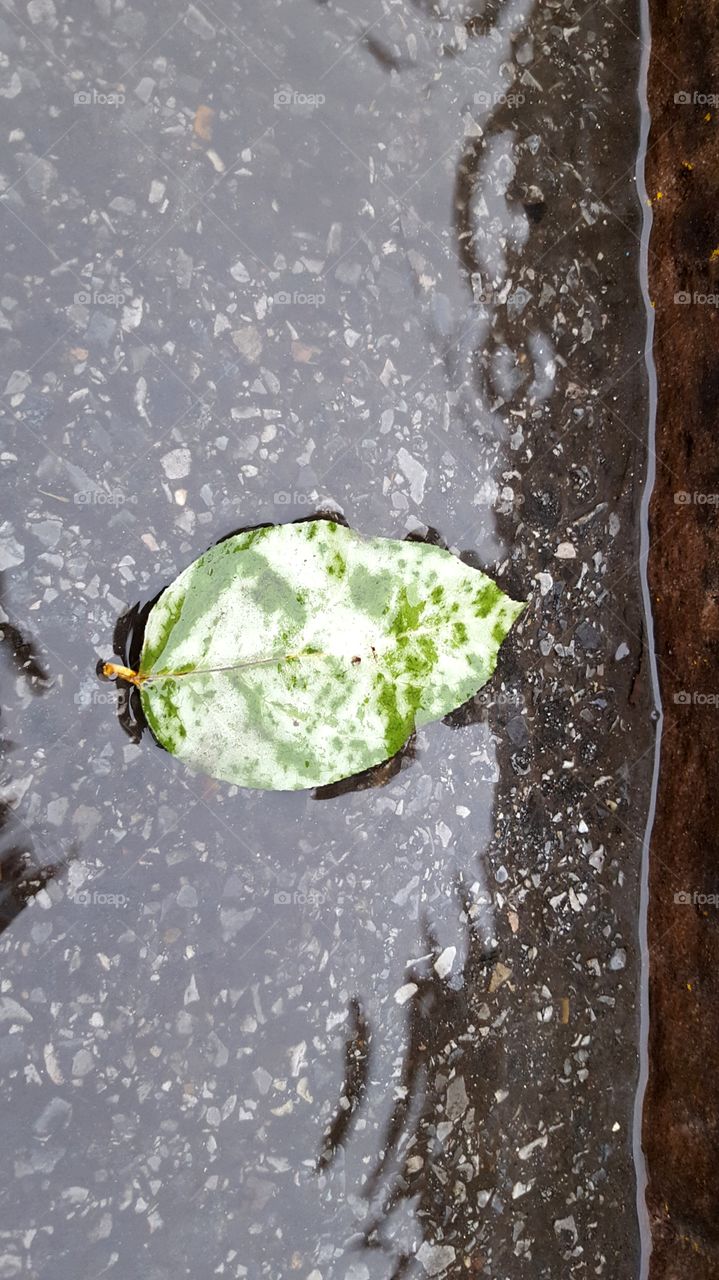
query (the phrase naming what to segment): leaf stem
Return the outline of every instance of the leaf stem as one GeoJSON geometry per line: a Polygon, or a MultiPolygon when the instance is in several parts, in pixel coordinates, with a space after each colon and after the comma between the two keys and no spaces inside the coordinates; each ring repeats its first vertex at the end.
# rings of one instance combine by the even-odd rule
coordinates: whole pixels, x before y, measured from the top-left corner
{"type": "Polygon", "coordinates": [[[265,658],[259,658],[235,664],[210,668],[199,668],[142,674],[124,666],[109,662],[104,663],[102,670],[104,676],[113,679],[122,679],[138,687],[164,679],[177,679],[189,676],[211,674],[233,671],[285,661],[293,661],[301,658],[325,656],[320,653],[280,654],[265,658]]]}
{"type": "Polygon", "coordinates": [[[105,677],[111,679],[122,679],[138,687],[145,681],[146,677],[127,667],[110,662],[103,663],[102,672],[105,677]]]}

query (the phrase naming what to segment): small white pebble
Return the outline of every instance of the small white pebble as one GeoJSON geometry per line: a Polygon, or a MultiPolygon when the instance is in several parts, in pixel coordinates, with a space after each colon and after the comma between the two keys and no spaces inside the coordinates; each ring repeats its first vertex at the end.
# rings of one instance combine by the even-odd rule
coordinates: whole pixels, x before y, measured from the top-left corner
{"type": "Polygon", "coordinates": [[[413,983],[409,983],[402,986],[395,992],[394,996],[395,1002],[399,1005],[403,1005],[409,1001],[418,990],[417,984],[413,983]]]}
{"type": "Polygon", "coordinates": [[[449,946],[442,951],[434,963],[434,969],[440,978],[446,977],[452,970],[456,956],[456,946],[449,946]]]}
{"type": "Polygon", "coordinates": [[[177,448],[164,455],[161,461],[166,475],[171,480],[183,478],[189,474],[191,467],[191,455],[189,449],[185,448],[177,448]]]}

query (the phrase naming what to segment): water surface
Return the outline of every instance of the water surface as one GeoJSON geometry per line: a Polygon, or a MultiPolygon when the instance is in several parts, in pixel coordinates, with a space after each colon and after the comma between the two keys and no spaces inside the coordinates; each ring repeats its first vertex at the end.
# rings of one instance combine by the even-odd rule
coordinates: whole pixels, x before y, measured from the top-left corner
{"type": "Polygon", "coordinates": [[[636,1277],[638,1261],[631,1117],[637,1073],[637,891],[651,746],[637,549],[646,411],[635,166],[639,134],[635,5],[267,2],[113,7],[101,0],[91,9],[36,4],[2,17],[6,135],[2,210],[8,246],[2,295],[5,501],[0,548],[6,630],[2,732],[7,742],[6,911],[0,1004],[5,1107],[0,1275],[54,1280],[215,1275],[330,1280],[389,1280],[398,1276],[636,1277]],[[152,597],[207,546],[234,529],[333,508],[365,534],[439,536],[531,605],[506,647],[495,682],[449,724],[428,726],[389,782],[327,798],[241,791],[191,775],[145,737],[134,743],[116,721],[116,692],[94,678],[122,612],[152,597]],[[21,858],[36,890],[48,867],[65,867],[17,915],[21,858]],[[28,668],[23,642],[34,643],[40,666],[28,668]]]}

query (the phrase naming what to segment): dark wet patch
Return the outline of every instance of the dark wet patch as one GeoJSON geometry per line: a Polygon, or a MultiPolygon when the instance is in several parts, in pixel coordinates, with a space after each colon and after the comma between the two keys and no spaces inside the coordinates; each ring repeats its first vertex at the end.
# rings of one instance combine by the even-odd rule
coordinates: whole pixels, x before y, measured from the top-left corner
{"type": "MultiPolygon", "coordinates": [[[[12,801],[2,800],[0,804],[0,934],[8,927],[41,890],[67,870],[67,859],[62,857],[52,862],[45,862],[34,852],[32,833],[18,818],[13,809],[12,801]]],[[[34,641],[8,620],[0,625],[0,652],[7,655],[30,693],[40,695],[48,690],[51,677],[38,656],[34,641]]],[[[0,741],[0,756],[6,757],[13,745],[3,738],[0,741]]],[[[3,575],[0,573],[0,606],[4,608],[3,575]]]]}
{"type": "Polygon", "coordinates": [[[340,1105],[324,1136],[322,1151],[318,1159],[318,1170],[322,1171],[330,1165],[338,1150],[346,1142],[355,1116],[361,1104],[368,1085],[368,1078],[371,1062],[371,1033],[360,1000],[355,997],[350,1001],[349,1010],[350,1031],[345,1044],[345,1070],[340,1105]]]}

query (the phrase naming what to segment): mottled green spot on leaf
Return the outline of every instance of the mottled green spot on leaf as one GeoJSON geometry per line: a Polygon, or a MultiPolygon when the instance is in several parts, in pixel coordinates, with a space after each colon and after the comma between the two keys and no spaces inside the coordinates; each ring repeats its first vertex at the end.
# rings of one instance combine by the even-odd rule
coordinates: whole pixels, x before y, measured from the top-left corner
{"type": "Polygon", "coordinates": [[[454,643],[458,646],[466,644],[468,639],[468,631],[466,625],[462,622],[454,622],[452,628],[452,634],[454,643]]]}
{"type": "Polygon", "coordinates": [[[351,573],[349,581],[351,599],[352,603],[357,610],[375,618],[381,617],[388,609],[392,593],[391,584],[380,574],[374,574],[360,563],[351,573]]]}
{"type": "Polygon", "coordinates": [[[500,599],[502,594],[496,583],[490,581],[478,594],[476,598],[476,604],[477,616],[481,618],[487,617],[494,608],[500,599]]]}

